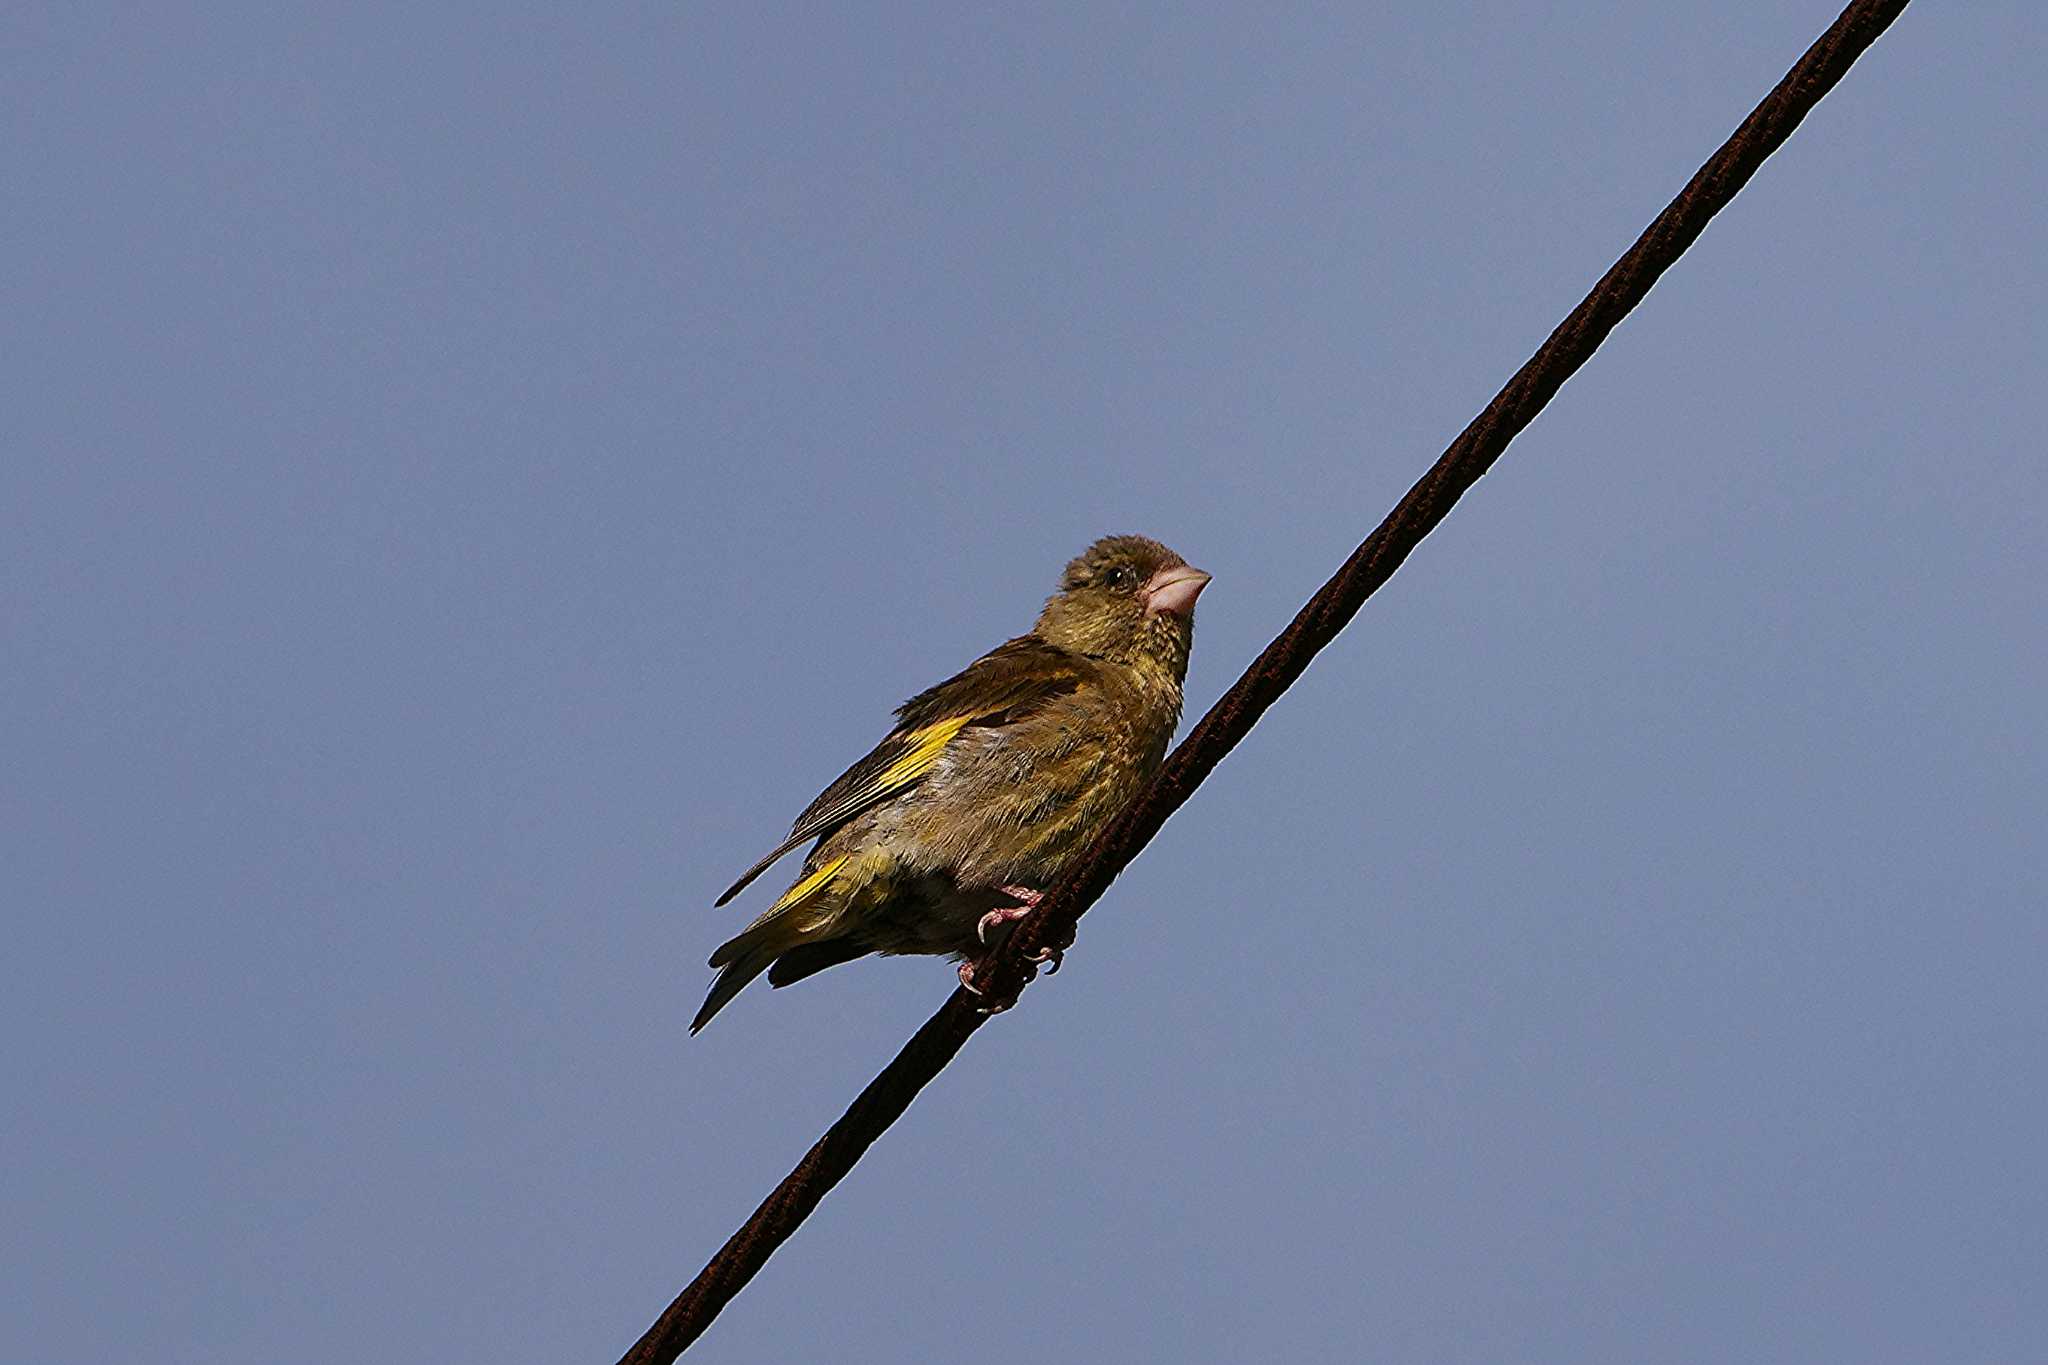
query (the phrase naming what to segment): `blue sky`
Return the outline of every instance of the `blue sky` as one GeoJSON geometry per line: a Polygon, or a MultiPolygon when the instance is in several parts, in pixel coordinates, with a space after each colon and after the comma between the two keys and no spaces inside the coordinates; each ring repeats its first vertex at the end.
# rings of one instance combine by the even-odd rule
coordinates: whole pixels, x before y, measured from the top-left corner
{"type": "MultiPolygon", "coordinates": [[[[608,1360],[622,1350],[951,987],[938,960],[871,960],[741,999],[690,1040],[708,953],[776,890],[714,913],[709,902],[916,691],[1028,625],[1064,559],[1104,531],[1152,533],[1209,571],[1188,690],[1199,715],[1833,16],[1833,4],[1472,4],[1392,7],[613,7],[27,6],[4,20],[0,528],[0,876],[7,907],[6,1358],[608,1360]]],[[[1916,4],[1087,917],[1066,969],[981,1033],[700,1344],[709,1361],[1013,1359],[2000,1361],[2048,1357],[2044,783],[2043,193],[2048,25],[2033,4],[1916,4]]]]}

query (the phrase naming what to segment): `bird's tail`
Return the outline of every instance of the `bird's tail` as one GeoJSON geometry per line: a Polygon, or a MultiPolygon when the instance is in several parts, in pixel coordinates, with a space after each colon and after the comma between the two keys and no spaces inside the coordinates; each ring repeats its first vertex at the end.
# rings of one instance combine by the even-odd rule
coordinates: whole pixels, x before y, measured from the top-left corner
{"type": "Polygon", "coordinates": [[[701,1030],[716,1013],[756,977],[769,967],[777,955],[775,950],[757,948],[745,951],[724,965],[689,1028],[692,1036],[701,1030]]]}
{"type": "Polygon", "coordinates": [[[719,947],[709,959],[709,966],[722,969],[689,1029],[694,1035],[730,1000],[786,952],[829,938],[843,897],[835,893],[834,876],[848,859],[841,857],[830,860],[807,874],[743,932],[719,947]]]}

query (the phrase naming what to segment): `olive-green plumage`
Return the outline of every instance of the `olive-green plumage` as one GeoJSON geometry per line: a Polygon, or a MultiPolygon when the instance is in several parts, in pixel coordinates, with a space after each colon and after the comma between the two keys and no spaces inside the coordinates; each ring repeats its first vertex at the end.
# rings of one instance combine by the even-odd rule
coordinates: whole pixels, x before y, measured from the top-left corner
{"type": "Polygon", "coordinates": [[[997,647],[960,673],[903,704],[894,730],[805,809],[787,838],[718,899],[722,906],[788,851],[816,839],[799,878],[769,909],[709,958],[720,973],[692,1025],[693,1034],[763,970],[777,987],[867,953],[977,954],[984,922],[1014,918],[1019,901],[1044,888],[1159,767],[1180,714],[1195,598],[1209,579],[1160,543],[1136,535],[1103,538],[1070,563],[1032,631],[997,647]]]}

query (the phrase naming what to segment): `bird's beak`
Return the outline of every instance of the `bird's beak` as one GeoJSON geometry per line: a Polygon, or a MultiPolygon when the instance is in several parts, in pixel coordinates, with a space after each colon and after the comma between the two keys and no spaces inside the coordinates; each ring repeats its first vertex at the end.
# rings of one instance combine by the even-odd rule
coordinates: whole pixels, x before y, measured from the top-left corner
{"type": "Polygon", "coordinates": [[[1165,613],[1191,616],[1197,596],[1211,580],[1211,575],[1194,567],[1184,564],[1158,571],[1146,584],[1141,593],[1147,613],[1165,613]]]}

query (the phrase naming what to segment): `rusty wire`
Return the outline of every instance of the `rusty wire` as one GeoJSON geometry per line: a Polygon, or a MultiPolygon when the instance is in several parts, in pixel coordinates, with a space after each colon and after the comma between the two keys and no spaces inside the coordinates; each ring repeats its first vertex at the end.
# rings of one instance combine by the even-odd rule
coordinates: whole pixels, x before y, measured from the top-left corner
{"type": "MultiPolygon", "coordinates": [[[[1028,958],[1042,946],[1070,943],[1076,921],[1226,754],[1335,636],[1629,312],[1904,8],[1909,0],[1853,0],[1542,345],[1183,741],[1149,785],[1058,881],[1000,949],[977,967],[976,984],[994,998],[1013,998],[1035,974],[1028,958]]],[[[957,989],[737,1231],[626,1355],[620,1365],[672,1362],[681,1354],[988,1017],[970,993],[957,989]]]]}

